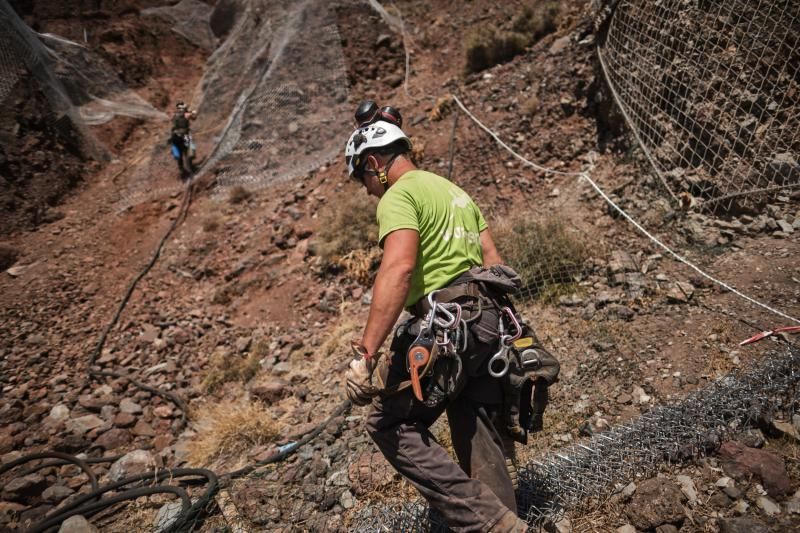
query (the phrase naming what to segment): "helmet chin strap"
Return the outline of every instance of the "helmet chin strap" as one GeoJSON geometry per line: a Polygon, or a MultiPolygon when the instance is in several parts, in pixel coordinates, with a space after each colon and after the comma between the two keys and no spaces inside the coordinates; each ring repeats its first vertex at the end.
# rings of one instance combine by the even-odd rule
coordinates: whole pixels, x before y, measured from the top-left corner
{"type": "Polygon", "coordinates": [[[384,193],[389,189],[388,173],[392,165],[400,154],[394,154],[387,162],[383,169],[376,170],[378,180],[382,184],[384,188],[384,193]]]}

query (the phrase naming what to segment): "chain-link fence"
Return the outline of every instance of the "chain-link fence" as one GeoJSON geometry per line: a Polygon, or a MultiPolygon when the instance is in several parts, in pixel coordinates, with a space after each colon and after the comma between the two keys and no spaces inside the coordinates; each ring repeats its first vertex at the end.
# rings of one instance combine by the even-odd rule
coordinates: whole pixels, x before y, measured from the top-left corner
{"type": "Polygon", "coordinates": [[[707,209],[725,212],[757,205],[766,194],[800,186],[800,7],[794,0],[672,1],[653,3],[622,0],[617,3],[598,53],[608,82],[636,138],[672,196],[688,204],[698,203],[707,209]]]}

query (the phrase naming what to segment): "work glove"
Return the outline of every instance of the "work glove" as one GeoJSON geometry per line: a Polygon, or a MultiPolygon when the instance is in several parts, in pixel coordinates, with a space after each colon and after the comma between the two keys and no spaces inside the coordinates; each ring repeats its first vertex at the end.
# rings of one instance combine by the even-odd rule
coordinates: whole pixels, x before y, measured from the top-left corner
{"type": "Polygon", "coordinates": [[[346,385],[346,393],[348,398],[355,405],[362,406],[371,402],[372,398],[378,394],[378,390],[372,383],[372,376],[376,362],[376,356],[370,357],[364,347],[359,344],[354,342],[352,348],[355,356],[350,363],[349,368],[345,373],[346,385]]]}

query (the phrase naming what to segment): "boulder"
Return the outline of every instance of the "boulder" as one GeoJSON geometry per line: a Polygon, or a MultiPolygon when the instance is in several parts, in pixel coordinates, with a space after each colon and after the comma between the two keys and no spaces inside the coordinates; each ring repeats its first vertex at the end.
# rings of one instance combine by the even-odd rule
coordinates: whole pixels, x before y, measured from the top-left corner
{"type": "Polygon", "coordinates": [[[42,495],[43,501],[51,503],[57,503],[69,496],[75,492],[70,488],[62,485],[52,485],[43,491],[42,495]]]}
{"type": "Polygon", "coordinates": [[[139,420],[132,429],[131,431],[133,435],[138,436],[152,437],[156,434],[154,429],[147,423],[143,420],[139,420]]]}
{"type": "Polygon", "coordinates": [[[366,495],[371,493],[377,491],[393,482],[397,475],[393,468],[379,451],[360,455],[348,468],[348,475],[353,492],[357,495],[366,495]]]}
{"type": "Polygon", "coordinates": [[[781,507],[766,496],[759,496],[756,501],[757,506],[768,516],[776,516],[781,514],[781,507]]]}
{"type": "Polygon", "coordinates": [[[143,412],[142,407],[129,398],[124,398],[120,401],[119,408],[121,413],[135,414],[139,414],[143,412]]]}
{"type": "Polygon", "coordinates": [[[89,431],[103,425],[104,421],[96,415],[91,414],[80,417],[67,420],[65,426],[67,431],[76,435],[83,435],[89,431]]]}
{"type": "Polygon", "coordinates": [[[100,435],[94,442],[95,445],[101,447],[105,450],[112,450],[129,444],[131,440],[131,435],[127,430],[119,428],[113,428],[100,435]]]}
{"type": "Polygon", "coordinates": [[[269,378],[254,384],[250,388],[250,392],[251,396],[268,404],[276,403],[282,399],[291,396],[292,392],[290,382],[279,378],[269,378]]]}

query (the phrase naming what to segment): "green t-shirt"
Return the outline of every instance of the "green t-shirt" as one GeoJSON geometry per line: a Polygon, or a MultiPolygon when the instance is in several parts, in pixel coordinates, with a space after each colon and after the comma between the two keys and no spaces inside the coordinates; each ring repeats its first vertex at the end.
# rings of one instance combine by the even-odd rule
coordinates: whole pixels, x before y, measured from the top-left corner
{"type": "Polygon", "coordinates": [[[467,193],[453,183],[442,177],[426,171],[416,170],[407,172],[382,196],[377,209],[377,219],[379,227],[379,241],[382,245],[386,236],[393,231],[401,229],[415,229],[419,234],[419,247],[406,306],[412,305],[424,295],[431,291],[445,287],[452,280],[472,267],[483,263],[482,249],[479,234],[486,229],[487,225],[479,209],[467,193]]]}

